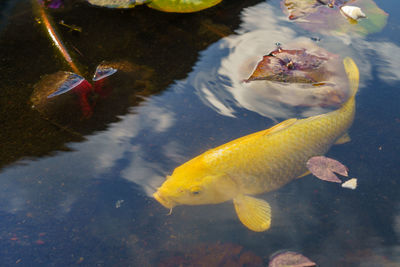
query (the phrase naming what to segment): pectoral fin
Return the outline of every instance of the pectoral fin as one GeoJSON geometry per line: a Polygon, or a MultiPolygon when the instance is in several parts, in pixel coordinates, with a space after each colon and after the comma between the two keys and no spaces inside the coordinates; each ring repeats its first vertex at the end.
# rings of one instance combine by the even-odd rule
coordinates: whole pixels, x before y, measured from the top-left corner
{"type": "Polygon", "coordinates": [[[233,199],[234,204],[236,212],[241,222],[248,228],[253,231],[260,232],[269,229],[271,222],[271,208],[269,204],[264,200],[244,195],[241,195],[233,199]]]}
{"type": "Polygon", "coordinates": [[[349,135],[347,134],[349,133],[346,133],[342,136],[337,140],[336,140],[335,144],[343,144],[351,141],[351,139],[349,135]]]}
{"type": "Polygon", "coordinates": [[[296,178],[301,178],[310,174],[312,173],[308,170],[306,172],[296,178]]]}

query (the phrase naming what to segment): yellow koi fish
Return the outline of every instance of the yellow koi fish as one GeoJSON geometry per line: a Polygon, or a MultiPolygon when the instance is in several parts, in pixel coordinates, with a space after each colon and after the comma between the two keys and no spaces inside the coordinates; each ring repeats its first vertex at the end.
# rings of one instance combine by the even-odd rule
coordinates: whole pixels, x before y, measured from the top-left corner
{"type": "Polygon", "coordinates": [[[251,230],[260,232],[269,229],[271,222],[271,208],[267,202],[252,196],[278,189],[293,180],[307,174],[306,163],[311,157],[325,154],[333,144],[348,141],[347,131],[353,122],[355,111],[355,96],[358,89],[359,73],[357,66],[351,58],[345,58],[343,62],[349,81],[351,95],[341,108],[328,113],[303,119],[288,119],[268,129],[242,137],[208,151],[177,167],[172,174],[153,195],[155,199],[167,208],[171,209],[178,205],[189,205],[216,204],[232,200],[237,214],[241,222],[251,230]]]}

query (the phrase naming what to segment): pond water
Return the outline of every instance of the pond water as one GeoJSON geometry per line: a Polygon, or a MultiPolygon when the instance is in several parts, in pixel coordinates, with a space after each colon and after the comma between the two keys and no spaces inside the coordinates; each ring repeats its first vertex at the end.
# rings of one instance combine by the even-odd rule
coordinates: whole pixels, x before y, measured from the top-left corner
{"type": "Polygon", "coordinates": [[[400,100],[400,19],[395,15],[399,8],[397,0],[376,1],[379,7],[388,13],[387,24],[381,31],[364,36],[347,34],[329,35],[307,31],[287,19],[280,7],[280,1],[244,1],[224,0],[221,4],[198,13],[186,14],[161,13],[144,6],[122,11],[92,7],[81,1],[67,1],[63,8],[47,11],[82,76],[90,80],[99,63],[106,61],[122,67],[101,86],[105,93],[97,99],[90,116],[82,117],[78,106],[66,106],[56,114],[32,108],[30,97],[39,81],[58,71],[72,71],[50,39],[32,2],[23,0],[3,0],[0,4],[0,106],[1,110],[0,193],[0,258],[3,266],[264,266],[274,252],[289,250],[300,252],[322,266],[400,266],[400,197],[399,192],[400,100]],[[231,202],[215,205],[175,207],[171,215],[150,195],[176,167],[207,150],[239,137],[267,128],[287,118],[309,116],[323,113],[334,108],[314,104],[293,92],[280,94],[265,87],[243,84],[257,61],[276,48],[277,41],[284,46],[298,42],[321,47],[334,54],[352,57],[359,67],[360,81],[355,120],[350,130],[351,142],[331,148],[327,156],[340,160],[349,168],[350,176],[358,178],[359,188],[351,190],[308,176],[296,180],[277,190],[260,196],[271,204],[273,213],[271,229],[260,233],[249,231],[238,220],[231,202]],[[80,32],[59,24],[61,19],[66,24],[81,27],[80,32]]]}

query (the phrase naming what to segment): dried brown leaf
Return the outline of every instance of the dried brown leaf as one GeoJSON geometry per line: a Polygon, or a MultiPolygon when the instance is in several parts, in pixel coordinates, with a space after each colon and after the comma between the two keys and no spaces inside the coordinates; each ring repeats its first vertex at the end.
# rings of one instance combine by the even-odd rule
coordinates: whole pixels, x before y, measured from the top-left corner
{"type": "Polygon", "coordinates": [[[348,176],[347,169],[348,168],[338,161],[324,156],[316,156],[311,158],[307,161],[306,165],[310,172],[318,178],[325,181],[341,183],[342,182],[334,173],[334,172],[346,177],[348,176]]]}

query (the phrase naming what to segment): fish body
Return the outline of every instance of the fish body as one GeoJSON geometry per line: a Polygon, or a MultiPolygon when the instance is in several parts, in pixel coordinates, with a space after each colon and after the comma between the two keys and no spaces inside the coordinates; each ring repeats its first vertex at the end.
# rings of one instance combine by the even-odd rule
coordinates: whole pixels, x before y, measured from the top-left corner
{"type": "Polygon", "coordinates": [[[275,190],[283,186],[289,182],[307,173],[306,163],[311,157],[325,154],[334,143],[338,143],[347,138],[347,131],[353,122],[355,111],[355,96],[358,86],[359,70],[351,58],[345,58],[344,63],[352,94],[342,107],[332,112],[303,119],[289,119],[268,129],[245,136],[205,152],[175,169],[173,173],[154,194],[155,199],[168,208],[183,204],[190,205],[214,204],[232,200],[238,216],[242,223],[250,229],[256,231],[265,231],[270,227],[271,211],[269,204],[264,200],[252,197],[255,195],[275,190]]]}

